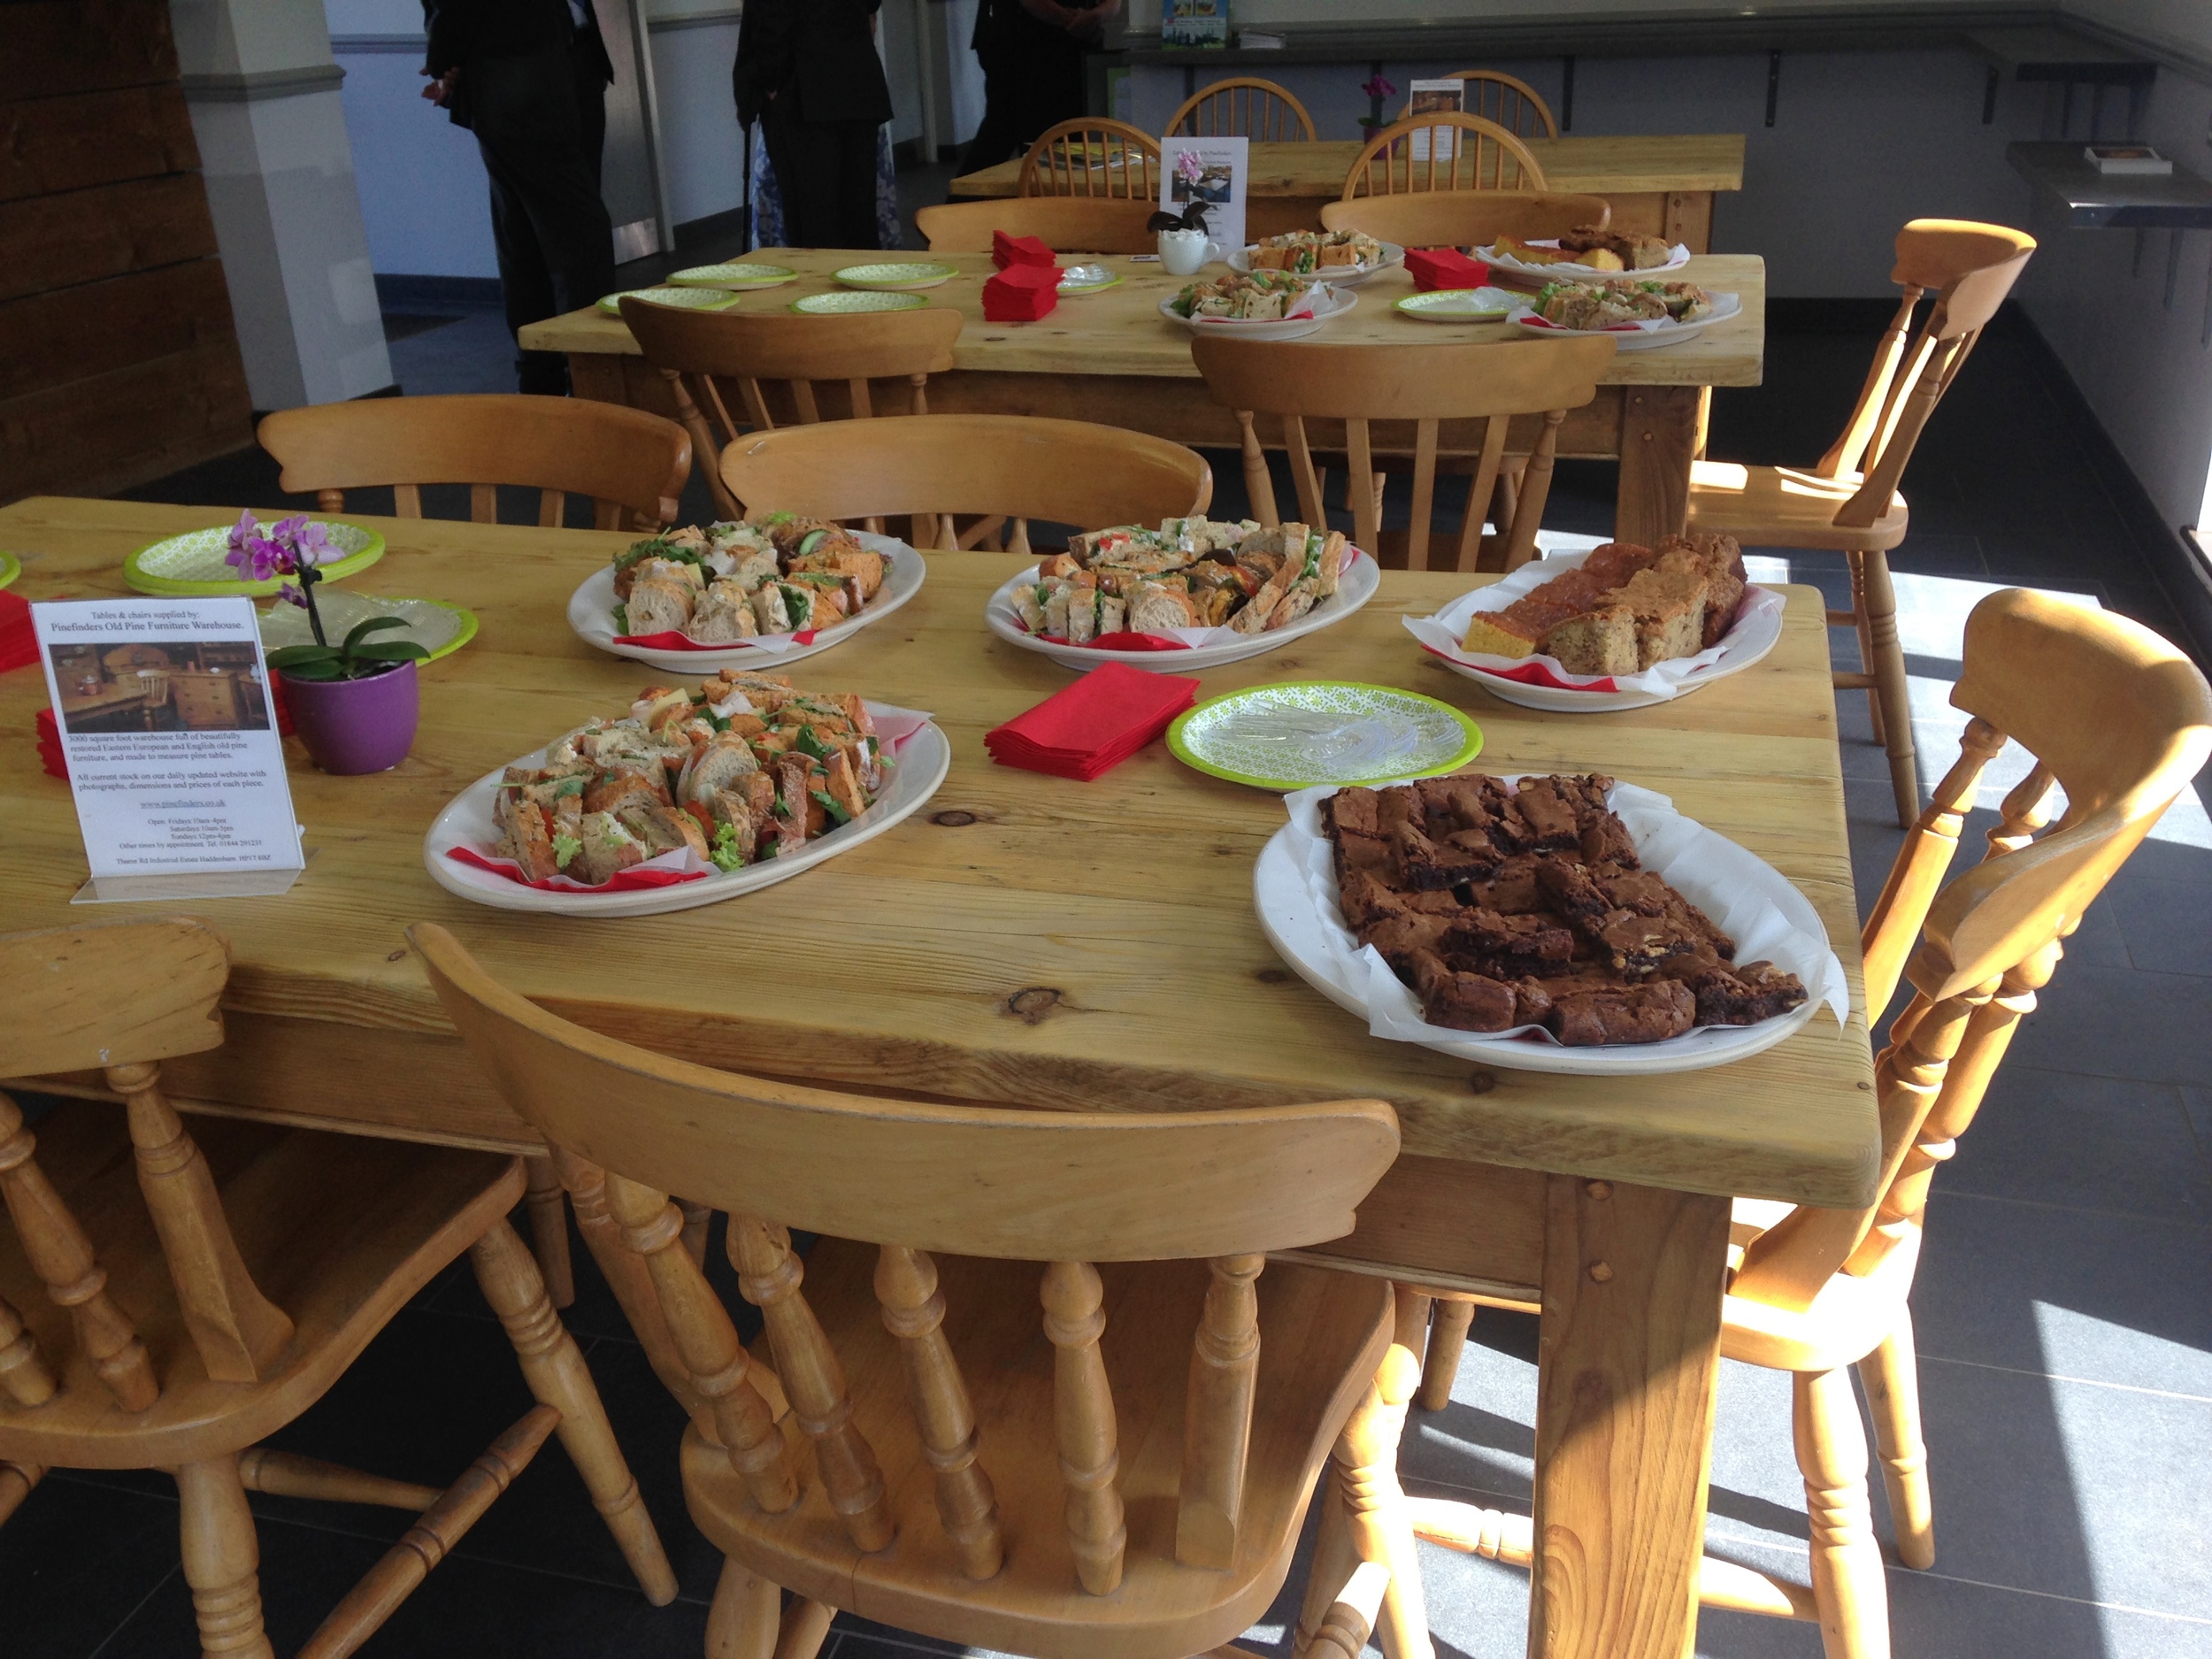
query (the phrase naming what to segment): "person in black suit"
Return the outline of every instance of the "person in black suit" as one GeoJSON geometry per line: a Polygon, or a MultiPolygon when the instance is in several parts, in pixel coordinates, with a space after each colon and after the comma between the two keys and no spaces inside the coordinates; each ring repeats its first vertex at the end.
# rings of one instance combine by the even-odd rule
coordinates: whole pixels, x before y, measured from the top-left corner
{"type": "Polygon", "coordinates": [[[872,36],[880,0],[747,0],[732,78],[740,119],[746,127],[759,119],[783,205],[786,242],[794,247],[879,249],[876,207],[879,128],[893,116],[889,92],[872,36]]]}
{"type": "MultiPolygon", "coordinates": [[[[599,190],[605,126],[604,94],[613,71],[588,0],[423,0],[428,44],[424,95],[476,135],[488,178],[494,232],[506,314],[511,329],[591,304],[615,287],[611,219],[599,190]]],[[[521,391],[561,396],[569,391],[566,359],[561,353],[525,351],[517,359],[521,391]]]]}
{"type": "Polygon", "coordinates": [[[1087,112],[1082,57],[1099,43],[1105,20],[1119,12],[1121,0],[1090,0],[1065,5],[1058,0],[980,0],[971,42],[985,75],[986,113],[956,171],[962,176],[1024,154],[1044,129],[1087,112]]]}

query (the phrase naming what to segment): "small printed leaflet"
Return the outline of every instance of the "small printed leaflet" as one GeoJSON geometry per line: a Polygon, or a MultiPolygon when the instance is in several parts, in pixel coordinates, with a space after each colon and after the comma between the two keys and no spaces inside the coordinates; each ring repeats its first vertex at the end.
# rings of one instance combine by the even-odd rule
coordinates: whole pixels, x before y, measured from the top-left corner
{"type": "Polygon", "coordinates": [[[1170,135],[1163,138],[1161,211],[1183,217],[1194,204],[1203,212],[1206,233],[1225,254],[1245,247],[1249,141],[1245,137],[1195,137],[1170,135]]]}

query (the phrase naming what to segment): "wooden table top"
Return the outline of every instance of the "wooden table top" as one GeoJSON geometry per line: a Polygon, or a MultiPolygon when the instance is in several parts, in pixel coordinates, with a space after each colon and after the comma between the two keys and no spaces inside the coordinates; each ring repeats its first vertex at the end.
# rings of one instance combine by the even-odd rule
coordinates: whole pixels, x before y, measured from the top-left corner
{"type": "MultiPolygon", "coordinates": [[[[1064,255],[1062,263],[1100,262],[1124,276],[1121,284],[1090,296],[1063,299],[1048,318],[1033,324],[992,324],[983,319],[981,287],[995,272],[987,253],[896,256],[953,266],[961,274],[926,293],[932,303],[961,311],[965,326],[953,350],[956,369],[981,372],[1199,378],[1189,348],[1190,332],[1159,314],[1158,304],[1193,280],[1169,276],[1157,263],[1135,263],[1127,256],[1064,255]]],[[[1763,378],[1765,267],[1757,255],[1697,255],[1679,275],[1715,290],[1739,294],[1743,310],[1677,346],[1619,354],[1601,379],[1607,384],[1755,386],[1763,378]]],[[[1394,310],[1395,301],[1414,291],[1411,277],[1401,268],[1379,274],[1357,288],[1358,305],[1310,338],[1327,343],[1412,345],[1520,338],[1533,350],[1547,343],[1506,324],[1445,326],[1418,321],[1394,310]]],[[[595,306],[525,326],[519,338],[526,349],[641,356],[626,325],[595,306]]],[[[836,289],[830,273],[855,263],[881,260],[881,253],[769,248],[748,257],[799,271],[799,280],[773,289],[738,296],[738,310],[784,309],[802,296],[836,289]]]]}
{"type": "MultiPolygon", "coordinates": [[[[1645,135],[1572,135],[1525,140],[1544,173],[1548,191],[1601,196],[1742,189],[1746,139],[1740,133],[1645,135]]],[[[1252,142],[1248,193],[1254,196],[1338,197],[1363,141],[1327,141],[1310,142],[1252,142]]],[[[1010,196],[1017,193],[1022,161],[1018,158],[952,180],[949,191],[955,198],[1010,196]]]]}
{"type": "MultiPolygon", "coordinates": [[[[667,676],[588,649],[565,624],[571,591],[626,541],[615,534],[367,518],[389,548],[365,589],[465,603],[482,622],[472,645],[422,670],[423,719],[412,756],[391,773],[346,779],[315,772],[292,744],[290,780],[311,862],[285,897],[190,902],[232,939],[237,1033],[258,1012],[411,1032],[449,1030],[400,932],[417,918],[443,922],[505,982],[595,1027],[715,1064],[972,1101],[1164,1110],[1379,1094],[1398,1107],[1408,1152],[1702,1191],[1852,1206],[1870,1196],[1878,1141],[1864,1012],[1842,1034],[1826,1015],[1768,1053],[1717,1071],[1603,1080],[1485,1068],[1380,1040],[1295,978],[1263,941],[1250,896],[1254,858],[1284,819],[1279,798],[1190,772],[1158,744],[1088,786],[996,766],[982,749],[984,733],[1070,682],[1064,670],[994,639],[981,620],[985,597],[1019,562],[1008,554],[931,554],[927,585],[895,616],[793,669],[797,683],[933,711],[955,751],[949,780],[921,814],[811,872],[746,897],[657,918],[600,922],[492,910],[445,894],[423,870],[423,832],[462,785],[667,676]]],[[[1201,695],[1287,678],[1345,678],[1402,684],[1469,710],[1486,733],[1481,764],[1498,771],[1601,770],[1669,793],[1682,810],[1770,859],[1814,901],[1858,992],[1857,928],[1821,595],[1792,587],[1782,643],[1760,667],[1669,705],[1609,716],[1555,716],[1505,706],[1425,657],[1398,618],[1431,611],[1479,577],[1392,572],[1362,613],[1256,660],[1204,673],[1201,695]]],[[[35,669],[0,678],[0,771],[13,854],[0,864],[0,910],[13,929],[149,913],[70,907],[87,867],[67,787],[42,772],[29,734],[45,688],[35,669]]],[[[121,594],[124,557],[153,538],[234,518],[235,511],[44,497],[0,509],[0,541],[22,554],[27,598],[121,594]]]]}

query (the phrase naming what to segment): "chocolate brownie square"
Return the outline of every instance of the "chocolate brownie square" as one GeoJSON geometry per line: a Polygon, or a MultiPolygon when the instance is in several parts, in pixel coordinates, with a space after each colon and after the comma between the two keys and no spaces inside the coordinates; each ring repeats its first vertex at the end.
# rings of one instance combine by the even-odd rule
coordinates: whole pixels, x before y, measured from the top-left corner
{"type": "Polygon", "coordinates": [[[1342,833],[1356,833],[1371,835],[1380,835],[1378,792],[1371,789],[1354,787],[1343,788],[1319,803],[1319,815],[1324,832],[1333,838],[1342,833]]]}
{"type": "Polygon", "coordinates": [[[1455,916],[1462,907],[1450,892],[1415,893],[1398,891],[1368,870],[1355,870],[1340,881],[1339,904],[1347,925],[1356,930],[1366,923],[1386,917],[1422,912],[1448,912],[1455,916]]]}
{"type": "Polygon", "coordinates": [[[1544,899],[1538,879],[1538,866],[1545,861],[1540,855],[1523,853],[1506,856],[1488,876],[1468,884],[1465,892],[1470,903],[1505,915],[1530,914],[1544,907],[1544,899]]]}
{"type": "Polygon", "coordinates": [[[1647,917],[1663,918],[1672,923],[1684,936],[1701,941],[1724,959],[1734,956],[1735,942],[1698,909],[1655,873],[1640,871],[1592,871],[1593,885],[1617,908],[1631,910],[1647,917]]]}
{"type": "Polygon", "coordinates": [[[1441,842],[1431,839],[1424,831],[1409,823],[1400,825],[1394,833],[1393,844],[1397,861],[1397,884],[1402,887],[1427,891],[1445,889],[1486,876],[1497,867],[1501,857],[1485,838],[1472,847],[1463,844],[1474,834],[1455,835],[1441,842]]]}
{"type": "Polygon", "coordinates": [[[1540,915],[1508,916],[1479,908],[1463,911],[1445,934],[1440,950],[1453,968],[1508,980],[1560,972],[1571,960],[1575,942],[1574,934],[1555,918],[1540,915]]]}
{"type": "Polygon", "coordinates": [[[1661,979],[1641,984],[1556,997],[1547,1024],[1565,1047],[1658,1042],[1681,1034],[1692,1028],[1697,1015],[1697,1001],[1690,990],[1679,982],[1661,979]]]}
{"type": "Polygon", "coordinates": [[[1403,977],[1413,971],[1414,961],[1420,956],[1433,954],[1454,919],[1450,915],[1410,913],[1382,918],[1356,931],[1360,943],[1374,947],[1395,972],[1403,977]]]}
{"type": "Polygon", "coordinates": [[[1805,1002],[1808,993],[1798,977],[1775,968],[1770,964],[1758,963],[1736,967],[1711,969],[1685,981],[1696,1004],[1696,1023],[1701,1025],[1747,1025],[1790,1011],[1805,1002]]]}
{"type": "Polygon", "coordinates": [[[1629,871],[1638,868],[1639,861],[1632,839],[1622,821],[1610,811],[1601,808],[1581,817],[1578,848],[1581,859],[1587,865],[1609,864],[1629,871]]]}
{"type": "Polygon", "coordinates": [[[1505,1032],[1519,1023],[1520,999],[1513,985],[1481,975],[1455,971],[1432,953],[1420,953],[1412,963],[1416,987],[1422,998],[1425,1018],[1431,1024],[1455,1029],[1479,1032],[1505,1032]]]}

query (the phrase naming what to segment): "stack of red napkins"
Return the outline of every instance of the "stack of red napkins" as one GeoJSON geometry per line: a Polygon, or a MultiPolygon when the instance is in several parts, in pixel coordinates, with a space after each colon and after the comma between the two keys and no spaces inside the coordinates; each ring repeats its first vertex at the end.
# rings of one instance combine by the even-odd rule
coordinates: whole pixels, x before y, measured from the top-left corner
{"type": "Polygon", "coordinates": [[[1035,236],[1010,236],[1002,230],[994,230],[992,260],[1001,272],[1015,265],[1056,265],[1056,255],[1035,236]]]}
{"type": "Polygon", "coordinates": [[[36,718],[37,749],[43,770],[50,775],[66,780],[68,774],[65,759],[59,740],[56,717],[52,709],[39,710],[36,718]]]}
{"type": "Polygon", "coordinates": [[[29,603],[19,595],[0,590],[0,673],[36,662],[37,655],[29,603]]]}
{"type": "Polygon", "coordinates": [[[1173,718],[1194,703],[1200,681],[1188,677],[1151,673],[1110,661],[1018,717],[986,733],[985,743],[993,758],[1001,764],[1088,782],[1118,765],[1164,732],[1173,718]]]}
{"type": "Polygon", "coordinates": [[[1013,264],[983,284],[982,295],[986,320],[992,322],[1034,321],[1048,314],[1057,303],[1057,288],[1062,273],[1057,265],[1013,264]]]}
{"type": "Polygon", "coordinates": [[[1484,286],[1489,280],[1491,267],[1451,248],[1424,250],[1409,249],[1404,256],[1406,268],[1412,276],[1417,291],[1426,292],[1442,289],[1471,289],[1484,286]]]}

